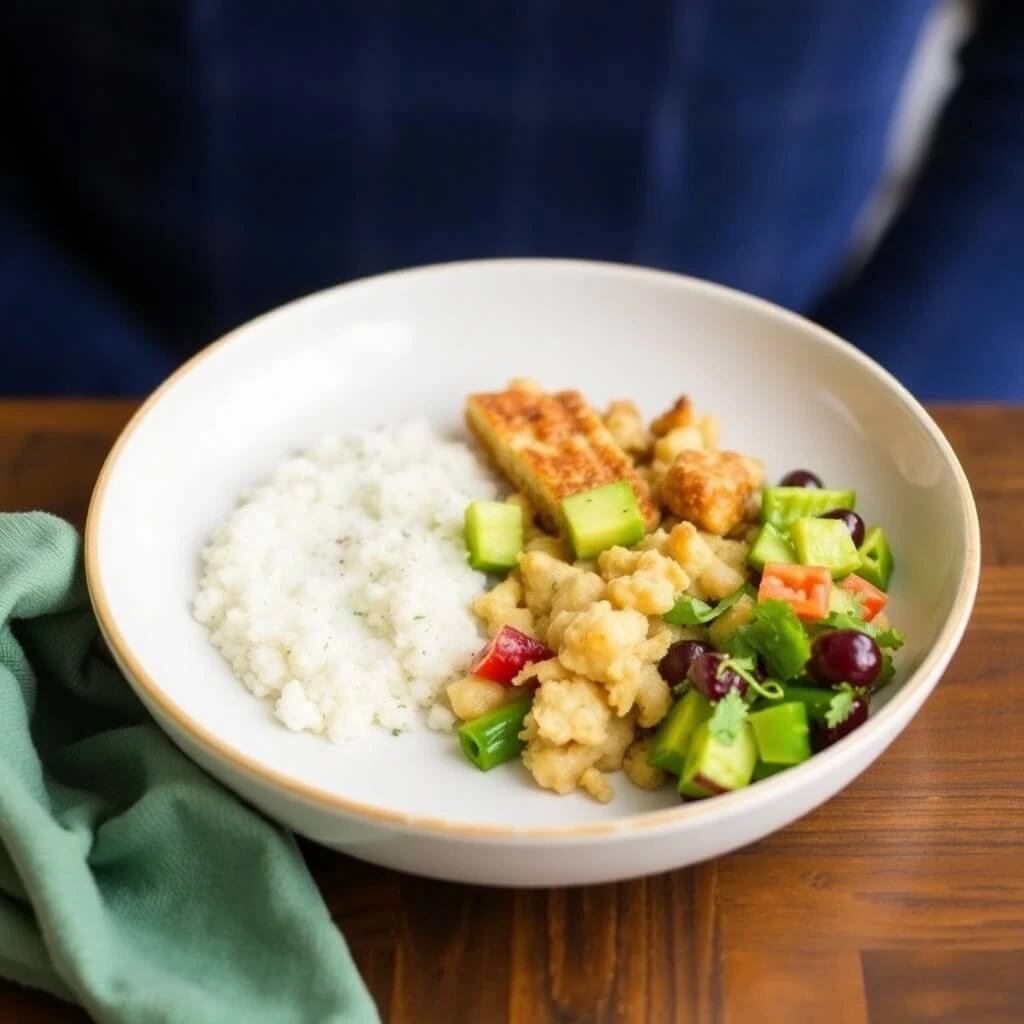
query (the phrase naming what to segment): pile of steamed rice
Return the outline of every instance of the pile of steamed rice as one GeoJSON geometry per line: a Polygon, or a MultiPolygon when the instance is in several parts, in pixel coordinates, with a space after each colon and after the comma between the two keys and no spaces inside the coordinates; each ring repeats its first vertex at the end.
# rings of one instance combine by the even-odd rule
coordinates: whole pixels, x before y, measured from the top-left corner
{"type": "Polygon", "coordinates": [[[334,740],[362,735],[375,725],[396,731],[414,728],[425,719],[432,728],[450,729],[455,719],[441,701],[445,683],[464,673],[483,640],[469,604],[485,586],[485,578],[466,564],[463,530],[464,509],[471,500],[496,496],[496,482],[469,446],[442,438],[425,422],[416,421],[344,437],[327,437],[279,466],[268,479],[248,492],[202,551],[200,581],[193,612],[236,675],[257,696],[272,701],[275,713],[289,730],[319,732],[334,740]]]}

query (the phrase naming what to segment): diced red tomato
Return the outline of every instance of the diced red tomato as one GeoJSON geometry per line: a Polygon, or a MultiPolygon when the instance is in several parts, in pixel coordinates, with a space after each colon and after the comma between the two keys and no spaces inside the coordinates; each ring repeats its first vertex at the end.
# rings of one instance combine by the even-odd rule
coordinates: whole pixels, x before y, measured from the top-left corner
{"type": "Polygon", "coordinates": [[[832,582],[829,568],[782,563],[767,563],[764,568],[758,592],[758,601],[781,600],[789,604],[801,620],[808,621],[824,618],[828,614],[832,582]]]}
{"type": "Polygon", "coordinates": [[[840,587],[860,598],[863,621],[869,622],[884,608],[888,600],[888,595],[868,581],[855,574],[850,574],[839,583],[840,587]]]}
{"type": "Polygon", "coordinates": [[[548,660],[556,656],[547,646],[507,625],[502,627],[492,641],[475,659],[470,669],[472,675],[507,685],[528,664],[548,660]]]}

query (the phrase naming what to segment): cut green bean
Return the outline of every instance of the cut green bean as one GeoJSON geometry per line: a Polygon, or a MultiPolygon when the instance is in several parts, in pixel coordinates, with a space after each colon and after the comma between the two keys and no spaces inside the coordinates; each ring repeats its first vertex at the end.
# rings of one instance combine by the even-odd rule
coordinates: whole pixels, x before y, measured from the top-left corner
{"type": "Polygon", "coordinates": [[[465,755],[480,771],[486,771],[517,756],[524,747],[518,735],[523,727],[523,721],[532,703],[532,695],[528,695],[462,725],[458,731],[459,742],[465,755]]]}

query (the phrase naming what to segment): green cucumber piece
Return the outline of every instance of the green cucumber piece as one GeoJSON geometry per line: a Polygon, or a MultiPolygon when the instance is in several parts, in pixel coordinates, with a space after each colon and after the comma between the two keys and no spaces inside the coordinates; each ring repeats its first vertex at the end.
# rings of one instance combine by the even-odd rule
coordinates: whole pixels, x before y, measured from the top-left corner
{"type": "Polygon", "coordinates": [[[782,702],[799,702],[804,705],[808,722],[824,725],[831,701],[835,694],[833,690],[821,687],[784,684],[782,702]]]}
{"type": "Polygon", "coordinates": [[[705,696],[696,690],[690,690],[674,704],[656,732],[648,757],[648,764],[678,776],[682,771],[687,753],[695,731],[700,724],[709,719],[714,709],[705,696]]]}
{"type": "Polygon", "coordinates": [[[763,570],[766,564],[770,562],[791,564],[797,562],[797,554],[789,539],[771,523],[765,523],[761,528],[748,554],[747,563],[758,571],[763,570]]]}
{"type": "Polygon", "coordinates": [[[852,490],[838,490],[794,487],[768,487],[763,490],[761,518],[763,523],[770,523],[781,531],[785,531],[800,518],[820,516],[829,511],[839,508],[855,509],[856,493],[852,490]]]}
{"type": "Polygon", "coordinates": [[[700,798],[739,789],[749,784],[757,758],[757,747],[749,722],[743,722],[732,742],[727,744],[715,738],[710,729],[710,721],[705,721],[698,726],[693,736],[678,786],[679,792],[686,796],[700,798]]]}
{"type": "Polygon", "coordinates": [[[775,775],[792,766],[787,764],[769,764],[760,760],[755,766],[751,781],[753,783],[775,775]]]}
{"type": "Polygon", "coordinates": [[[494,501],[473,501],[467,508],[465,514],[465,537],[471,568],[487,572],[497,572],[511,569],[516,566],[524,544],[522,507],[518,505],[494,501]]]}
{"type": "Polygon", "coordinates": [[[810,758],[811,754],[808,719],[805,705],[798,701],[779,703],[750,714],[748,719],[757,744],[760,760],[772,764],[797,764],[810,758]]]}
{"type": "Polygon", "coordinates": [[[580,559],[590,559],[609,548],[617,546],[629,547],[641,540],[646,534],[646,525],[634,492],[628,481],[620,481],[576,494],[563,500],[561,506],[576,557],[580,559]]]}
{"type": "Polygon", "coordinates": [[[845,577],[860,567],[861,559],[848,528],[842,520],[804,517],[792,524],[790,534],[798,559],[802,565],[829,568],[834,579],[845,577]]]}
{"type": "Polygon", "coordinates": [[[890,546],[883,530],[880,526],[873,526],[867,530],[864,540],[858,552],[860,561],[857,574],[883,591],[887,591],[894,567],[894,561],[890,546]]]}

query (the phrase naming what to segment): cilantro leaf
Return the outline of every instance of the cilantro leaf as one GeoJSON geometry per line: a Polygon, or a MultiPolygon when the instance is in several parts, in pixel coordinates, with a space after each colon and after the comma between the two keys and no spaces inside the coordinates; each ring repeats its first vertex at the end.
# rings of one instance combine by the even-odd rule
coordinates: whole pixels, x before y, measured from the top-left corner
{"type": "Polygon", "coordinates": [[[694,597],[684,596],[677,600],[673,607],[663,615],[663,620],[671,625],[684,626],[693,626],[706,623],[715,617],[715,608],[702,600],[694,597]]]}
{"type": "Polygon", "coordinates": [[[663,615],[663,620],[670,624],[680,626],[693,626],[706,624],[714,620],[738,602],[740,598],[749,592],[749,586],[745,584],[735,591],[723,598],[714,606],[696,597],[684,596],[678,599],[673,607],[663,615]]]}
{"type": "Polygon", "coordinates": [[[725,697],[718,701],[709,722],[709,731],[716,740],[726,746],[731,745],[737,737],[748,715],[747,705],[736,690],[731,690],[725,697]]]}
{"type": "Polygon", "coordinates": [[[878,631],[875,636],[876,642],[880,648],[887,648],[894,651],[898,650],[902,647],[905,640],[904,634],[899,630],[891,627],[883,631],[878,631]]]}
{"type": "Polygon", "coordinates": [[[810,643],[807,632],[790,605],[786,602],[773,600],[760,603],[755,608],[753,620],[743,628],[743,639],[762,655],[772,676],[782,680],[793,679],[800,675],[810,655],[810,643]]]}
{"type": "Polygon", "coordinates": [[[856,695],[851,687],[845,685],[837,691],[831,699],[825,717],[825,723],[830,728],[835,728],[845,722],[851,714],[856,695]]]}
{"type": "Polygon", "coordinates": [[[891,682],[895,674],[895,668],[894,661],[891,654],[883,651],[883,664],[872,690],[876,692],[891,682]]]}
{"type": "Polygon", "coordinates": [[[747,627],[742,625],[721,645],[720,650],[731,658],[742,659],[755,658],[758,652],[746,638],[745,632],[747,627]]]}
{"type": "Polygon", "coordinates": [[[831,612],[827,617],[814,623],[815,630],[840,629],[852,629],[862,632],[875,639],[879,647],[897,650],[902,646],[905,640],[904,634],[899,630],[892,627],[882,630],[855,615],[839,612],[831,612]]]}
{"type": "Polygon", "coordinates": [[[878,636],[878,630],[873,626],[857,616],[846,612],[831,612],[827,617],[814,623],[815,628],[823,630],[832,629],[850,629],[862,632],[874,638],[878,636]]]}

